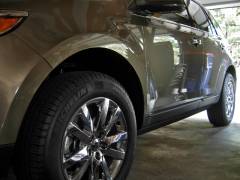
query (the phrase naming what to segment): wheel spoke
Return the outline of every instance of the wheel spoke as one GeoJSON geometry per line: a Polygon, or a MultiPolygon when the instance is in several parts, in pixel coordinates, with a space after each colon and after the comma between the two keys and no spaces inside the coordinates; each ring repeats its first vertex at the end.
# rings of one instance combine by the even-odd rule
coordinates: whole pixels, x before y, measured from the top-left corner
{"type": "Polygon", "coordinates": [[[105,127],[106,120],[109,108],[109,104],[110,100],[106,98],[105,98],[103,102],[101,104],[99,112],[99,118],[98,123],[96,127],[96,130],[98,130],[100,124],[101,128],[105,127]]]}
{"type": "Polygon", "coordinates": [[[97,174],[99,169],[98,165],[96,164],[99,164],[97,160],[95,159],[96,153],[97,152],[92,152],[95,154],[92,155],[91,162],[91,167],[90,172],[92,173],[89,174],[89,178],[90,180],[94,180],[99,179],[99,174],[97,174]]]}
{"type": "Polygon", "coordinates": [[[105,179],[108,180],[112,180],[112,179],[107,163],[105,158],[102,154],[101,160],[101,164],[100,164],[102,168],[103,172],[105,176],[105,179]]]}
{"type": "Polygon", "coordinates": [[[124,160],[125,154],[126,153],[120,150],[116,150],[111,148],[104,150],[102,150],[102,153],[106,156],[110,157],[116,160],[124,160]]]}
{"type": "Polygon", "coordinates": [[[89,174],[89,178],[90,180],[94,180],[95,178],[95,168],[94,163],[94,159],[92,156],[91,161],[91,168],[90,166],[91,170],[90,168],[91,173],[89,174]]]}
{"type": "Polygon", "coordinates": [[[90,164],[90,160],[89,160],[85,162],[84,163],[79,171],[74,175],[73,176],[72,180],[81,180],[83,176],[86,172],[87,171],[90,164]]]}
{"type": "Polygon", "coordinates": [[[83,119],[84,127],[85,125],[92,134],[93,132],[93,121],[89,110],[86,104],[84,105],[83,105],[81,109],[82,111],[83,112],[79,115],[83,115],[80,117],[83,119]]]}
{"type": "Polygon", "coordinates": [[[106,137],[104,141],[105,141],[105,143],[109,146],[113,144],[121,142],[127,140],[127,132],[121,132],[117,134],[112,136],[106,137]]]}
{"type": "Polygon", "coordinates": [[[89,134],[90,133],[80,129],[75,123],[71,122],[69,126],[70,130],[69,128],[68,135],[71,136],[76,137],[78,139],[82,142],[88,145],[91,141],[91,135],[89,134]]]}
{"type": "Polygon", "coordinates": [[[107,113],[108,115],[109,103],[109,99],[105,99],[102,105],[102,110],[101,111],[100,118],[101,126],[104,127],[106,121],[107,113]]]}
{"type": "Polygon", "coordinates": [[[118,120],[120,116],[122,113],[121,109],[118,107],[117,107],[115,111],[111,117],[104,131],[105,131],[105,136],[107,136],[107,135],[111,130],[113,126],[118,120]]]}
{"type": "Polygon", "coordinates": [[[64,169],[66,169],[76,164],[79,164],[84,163],[90,159],[88,151],[88,147],[87,146],[83,148],[83,149],[76,153],[72,156],[70,158],[66,159],[63,165],[64,169]]]}

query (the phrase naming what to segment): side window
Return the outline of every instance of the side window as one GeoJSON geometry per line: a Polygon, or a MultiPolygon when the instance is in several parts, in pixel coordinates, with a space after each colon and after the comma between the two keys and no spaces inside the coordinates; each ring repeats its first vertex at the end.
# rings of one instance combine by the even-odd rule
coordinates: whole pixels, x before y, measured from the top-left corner
{"type": "Polygon", "coordinates": [[[210,23],[209,30],[210,30],[209,33],[215,36],[219,36],[218,35],[215,28],[212,23],[210,23]]]}
{"type": "Polygon", "coordinates": [[[211,24],[212,28],[214,28],[215,32],[216,33],[212,35],[214,35],[219,36],[223,38],[224,36],[222,31],[219,25],[212,15],[211,16],[210,11],[208,14],[212,22],[212,26],[211,24]]]}
{"type": "Polygon", "coordinates": [[[207,17],[205,13],[202,8],[198,4],[193,1],[189,1],[188,6],[188,10],[191,17],[194,22],[197,26],[199,28],[205,31],[209,31],[208,26],[209,28],[209,24],[210,25],[207,17]]]}

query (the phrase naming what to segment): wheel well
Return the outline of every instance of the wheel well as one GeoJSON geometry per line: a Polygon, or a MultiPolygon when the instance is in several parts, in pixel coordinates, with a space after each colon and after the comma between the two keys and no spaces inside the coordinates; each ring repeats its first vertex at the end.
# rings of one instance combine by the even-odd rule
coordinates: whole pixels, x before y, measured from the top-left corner
{"type": "Polygon", "coordinates": [[[131,64],[127,62],[125,58],[118,54],[112,51],[101,48],[91,48],[93,49],[84,50],[78,53],[73,55],[67,59],[62,63],[56,67],[54,71],[50,74],[50,78],[57,75],[57,74],[75,71],[94,71],[103,73],[108,75],[114,78],[124,87],[128,94],[133,104],[135,111],[137,122],[137,126],[139,130],[142,126],[144,114],[144,98],[142,86],[137,74],[131,64]]]}
{"type": "Polygon", "coordinates": [[[237,80],[236,71],[233,65],[229,67],[227,71],[227,73],[228,73],[232,74],[236,82],[237,80]]]}

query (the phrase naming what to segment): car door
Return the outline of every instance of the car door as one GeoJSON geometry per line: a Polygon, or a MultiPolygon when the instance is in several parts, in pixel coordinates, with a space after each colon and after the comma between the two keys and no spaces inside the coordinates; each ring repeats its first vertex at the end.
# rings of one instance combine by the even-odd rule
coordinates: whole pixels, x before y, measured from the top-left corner
{"type": "Polygon", "coordinates": [[[147,60],[149,61],[148,67],[149,77],[149,101],[156,99],[155,100],[153,109],[153,113],[157,113],[175,107],[200,99],[202,95],[200,87],[201,85],[201,81],[203,61],[203,52],[202,39],[204,34],[202,31],[192,27],[192,21],[186,10],[178,13],[155,13],[149,18],[150,20],[149,26],[145,31],[145,35],[148,34],[147,39],[147,47],[145,51],[147,60]]]}
{"type": "MultiPolygon", "coordinates": [[[[206,67],[207,69],[211,67],[209,63],[206,66],[206,61],[204,45],[205,41],[208,36],[208,31],[209,23],[208,19],[205,14],[204,10],[201,5],[197,2],[193,0],[185,0],[187,7],[188,12],[191,19],[193,23],[194,31],[193,29],[192,37],[194,40],[193,44],[197,43],[196,44],[196,46],[200,46],[202,48],[197,53],[202,53],[197,55],[200,58],[196,61],[191,61],[189,62],[194,64],[192,67],[191,72],[189,72],[189,76],[193,77],[193,79],[197,82],[191,87],[194,88],[197,93],[198,96],[202,98],[203,94],[203,93],[206,89],[205,85],[206,83],[207,77],[210,77],[211,75],[208,70],[206,73],[206,67]]],[[[189,53],[192,54],[192,58],[189,59],[194,59],[196,58],[196,53],[193,53],[189,53]]],[[[209,56],[210,58],[210,53],[209,56]]]]}
{"type": "MultiPolygon", "coordinates": [[[[208,97],[215,96],[219,94],[219,88],[221,91],[221,87],[217,87],[222,83],[219,82],[222,82],[225,75],[225,70],[223,65],[224,63],[224,56],[226,53],[227,42],[224,42],[224,37],[218,25],[218,24],[212,16],[208,11],[204,10],[207,17],[208,19],[209,17],[208,35],[204,40],[203,42],[204,46],[204,63],[205,61],[203,88],[203,95],[204,97],[208,97]]],[[[227,56],[226,59],[228,58],[227,56]]]]}

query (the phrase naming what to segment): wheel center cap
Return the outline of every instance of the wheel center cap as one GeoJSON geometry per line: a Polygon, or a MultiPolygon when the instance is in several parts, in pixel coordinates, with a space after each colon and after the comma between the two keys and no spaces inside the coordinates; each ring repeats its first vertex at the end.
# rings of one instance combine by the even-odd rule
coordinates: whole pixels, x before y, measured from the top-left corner
{"type": "Polygon", "coordinates": [[[91,146],[93,151],[97,151],[100,147],[100,143],[99,139],[94,139],[92,142],[92,146],[91,146]]]}

